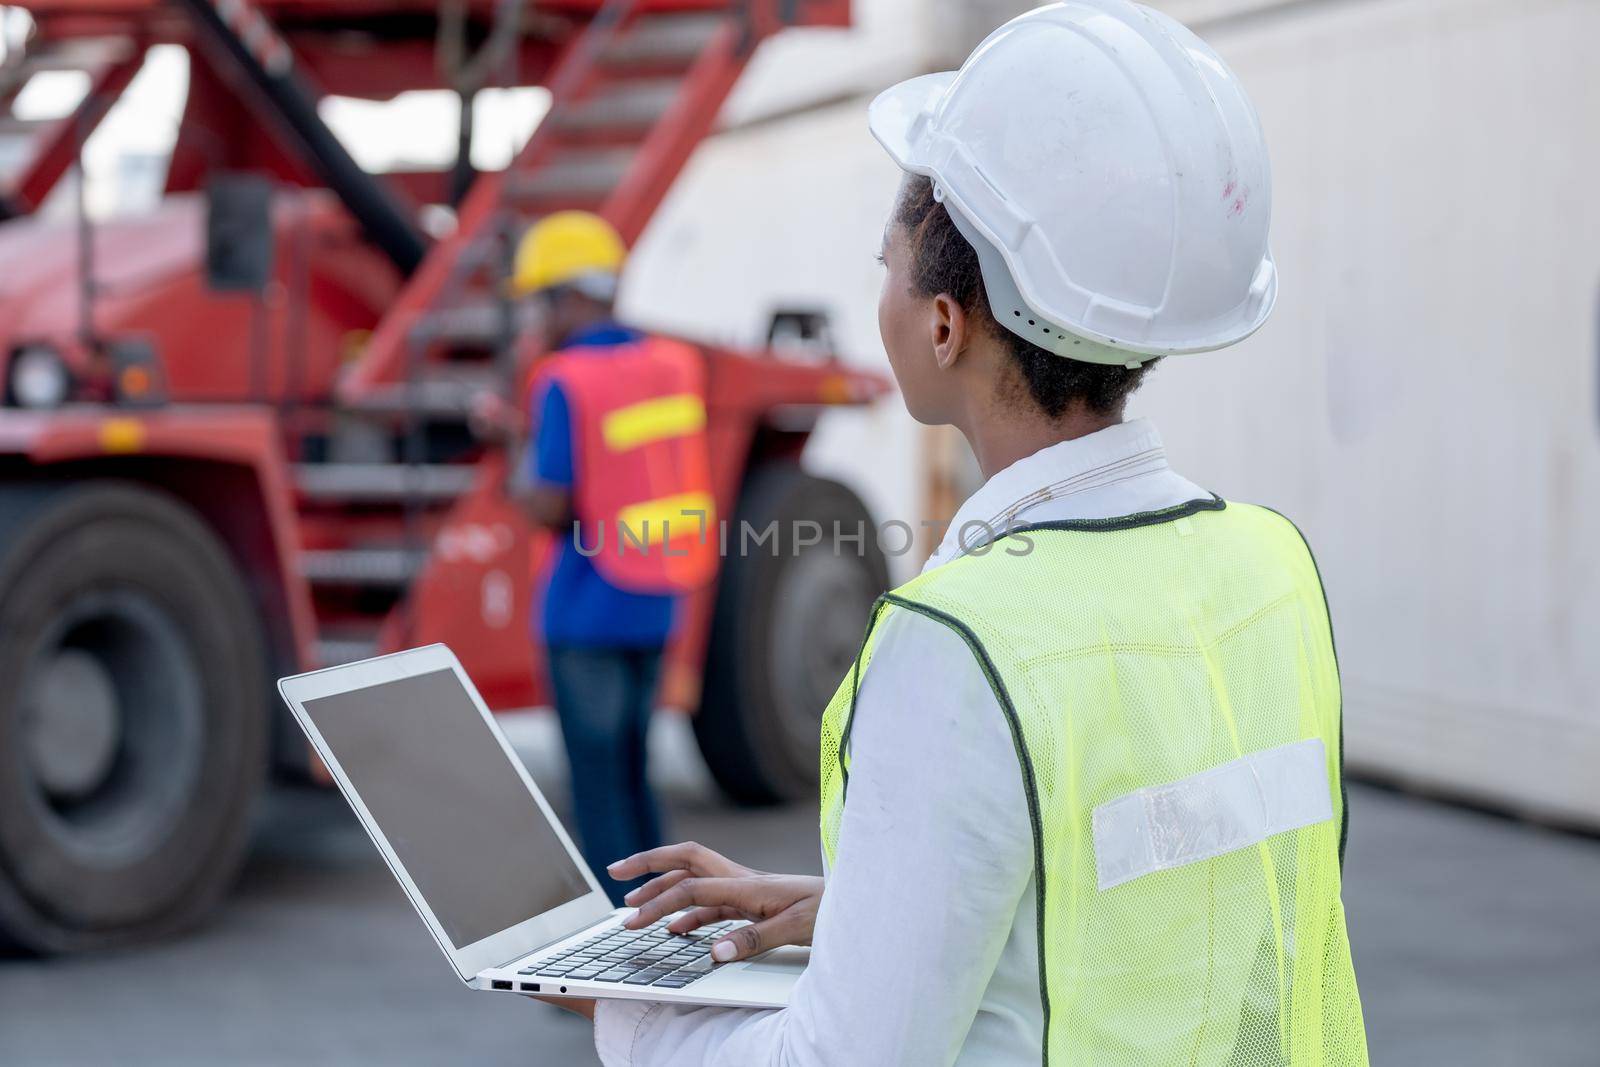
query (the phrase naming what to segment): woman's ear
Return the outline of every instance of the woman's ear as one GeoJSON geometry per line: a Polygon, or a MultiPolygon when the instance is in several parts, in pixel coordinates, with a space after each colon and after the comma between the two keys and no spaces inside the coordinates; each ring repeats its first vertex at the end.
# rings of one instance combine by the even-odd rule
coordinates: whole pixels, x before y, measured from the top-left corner
{"type": "Polygon", "coordinates": [[[967,313],[960,303],[947,293],[941,293],[931,300],[929,323],[932,343],[937,365],[942,370],[951,369],[966,349],[968,324],[967,313]]]}

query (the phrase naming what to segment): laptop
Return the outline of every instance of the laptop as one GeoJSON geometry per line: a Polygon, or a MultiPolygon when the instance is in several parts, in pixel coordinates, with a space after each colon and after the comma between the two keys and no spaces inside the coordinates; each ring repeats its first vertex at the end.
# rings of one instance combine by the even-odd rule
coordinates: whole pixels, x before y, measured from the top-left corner
{"type": "Polygon", "coordinates": [[[434,645],[282,679],[279,691],[459,977],[473,989],[555,997],[632,999],[719,1006],[782,1007],[809,957],[809,949],[781,948],[745,961],[714,965],[709,954],[712,941],[740,923],[718,923],[681,936],[665,931],[668,919],[636,932],[620,925],[631,909],[613,908],[449,647],[434,645]]]}

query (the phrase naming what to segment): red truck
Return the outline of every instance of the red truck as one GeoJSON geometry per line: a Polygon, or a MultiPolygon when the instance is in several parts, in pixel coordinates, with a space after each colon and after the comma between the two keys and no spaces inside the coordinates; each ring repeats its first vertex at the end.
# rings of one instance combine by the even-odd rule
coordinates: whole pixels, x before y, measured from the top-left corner
{"type": "MultiPolygon", "coordinates": [[[[34,952],[78,951],[164,935],[195,922],[222,896],[246,848],[252,805],[268,776],[318,773],[271,691],[274,677],[434,640],[450,643],[497,710],[549,703],[528,618],[549,537],[531,529],[517,506],[515,448],[474,434],[471,409],[487,390],[517,399],[516,312],[500,295],[511,243],[531,218],[566,207],[598,211],[634,241],[701,138],[760,41],[790,25],[846,25],[849,0],[262,0],[29,0],[32,36],[0,66],[0,939],[34,952]],[[475,91],[506,85],[546,87],[551,109],[505,170],[474,172],[467,119],[456,164],[439,172],[366,174],[317,115],[321,93],[382,100],[414,88],[455,91],[468,120],[475,91]],[[85,211],[40,213],[47,197],[76,171],[83,144],[156,44],[179,44],[189,53],[189,88],[159,207],[145,215],[94,222],[85,211]],[[12,106],[34,77],[73,71],[83,97],[64,114],[44,117],[12,106]],[[452,224],[423,231],[424,213],[452,224]]],[[[798,457],[822,409],[876,400],[887,384],[826,354],[741,353],[704,345],[717,502],[733,531],[778,532],[726,557],[715,586],[691,598],[660,698],[689,712],[712,774],[735,800],[763,802],[805,795],[814,787],[819,709],[852,657],[868,605],[888,579],[865,506],[844,486],[803,473],[798,457]],[[840,551],[801,532],[835,525],[867,534],[840,551]]],[[[794,313],[774,322],[804,336],[821,332],[815,316],[794,313]]]]}

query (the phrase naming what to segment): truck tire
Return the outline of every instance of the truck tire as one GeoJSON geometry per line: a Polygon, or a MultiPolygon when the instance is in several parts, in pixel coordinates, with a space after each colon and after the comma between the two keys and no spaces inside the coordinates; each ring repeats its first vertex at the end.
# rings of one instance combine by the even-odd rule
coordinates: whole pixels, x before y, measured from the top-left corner
{"type": "Polygon", "coordinates": [[[264,779],[268,732],[263,638],[247,588],[221,542],[189,508],[164,494],[127,483],[91,482],[81,485],[0,490],[0,792],[0,939],[35,954],[90,950],[167,935],[197,922],[221,898],[244,855],[253,803],[264,779]]]}
{"type": "Polygon", "coordinates": [[[821,713],[858,651],[873,600],[888,586],[888,569],[870,514],[856,495],[842,484],[805,474],[795,463],[759,467],[747,480],[736,517],[729,527],[712,626],[701,706],[693,721],[698,744],[714,779],[729,797],[742,804],[765,804],[815,798],[821,713]],[[835,523],[847,539],[861,531],[860,541],[834,539],[835,523]],[[759,543],[755,539],[775,524],[775,536],[759,543]],[[754,531],[741,549],[741,530],[754,531]],[[820,532],[821,543],[805,545],[820,532]]]}

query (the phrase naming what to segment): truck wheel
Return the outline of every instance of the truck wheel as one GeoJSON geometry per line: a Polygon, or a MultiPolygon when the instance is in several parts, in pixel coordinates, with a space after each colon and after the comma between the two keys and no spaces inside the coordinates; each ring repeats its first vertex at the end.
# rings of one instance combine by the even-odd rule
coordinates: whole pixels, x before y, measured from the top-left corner
{"type": "Polygon", "coordinates": [[[873,600],[887,587],[888,569],[870,514],[856,495],[841,484],[809,475],[787,462],[758,469],[747,481],[735,520],[728,526],[727,555],[720,574],[701,708],[693,721],[698,743],[714,779],[729,796],[742,804],[760,804],[811,798],[817,787],[821,714],[857,653],[873,600]],[[834,540],[835,523],[847,538],[861,530],[862,540],[834,540]],[[775,532],[769,540],[755,541],[771,526],[775,532]],[[741,548],[741,530],[752,532],[741,548]],[[820,531],[821,543],[806,545],[820,531]]]}
{"type": "Polygon", "coordinates": [[[244,853],[252,804],[264,776],[268,727],[262,638],[245,585],[219,540],[188,508],[158,493],[124,484],[101,482],[49,489],[20,488],[0,493],[0,787],[0,936],[29,951],[47,953],[94,949],[175,932],[202,917],[225,891],[244,853]]]}

